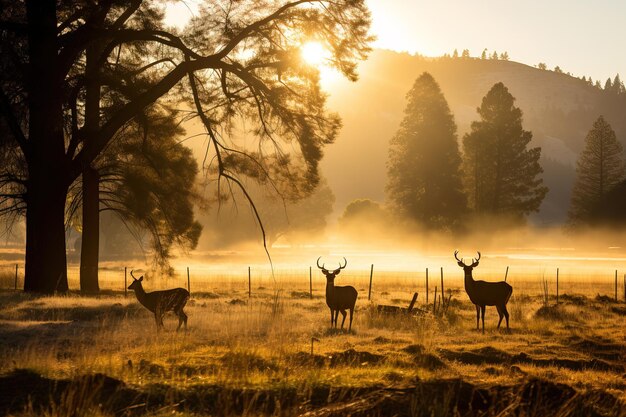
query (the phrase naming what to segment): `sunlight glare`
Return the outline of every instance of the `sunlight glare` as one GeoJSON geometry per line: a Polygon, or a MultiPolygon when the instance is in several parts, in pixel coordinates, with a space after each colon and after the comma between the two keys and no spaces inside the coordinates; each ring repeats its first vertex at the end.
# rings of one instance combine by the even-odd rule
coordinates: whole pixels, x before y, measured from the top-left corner
{"type": "Polygon", "coordinates": [[[301,54],[302,58],[307,64],[318,67],[322,64],[329,58],[330,54],[328,50],[320,43],[315,41],[305,42],[301,47],[301,54]]]}

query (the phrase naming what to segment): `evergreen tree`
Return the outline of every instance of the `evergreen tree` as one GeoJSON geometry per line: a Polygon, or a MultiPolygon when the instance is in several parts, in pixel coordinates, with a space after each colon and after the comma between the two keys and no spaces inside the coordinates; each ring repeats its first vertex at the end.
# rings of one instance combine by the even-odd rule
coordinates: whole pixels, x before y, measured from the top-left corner
{"type": "Polygon", "coordinates": [[[492,55],[491,54],[491,59],[494,60],[498,60],[499,58],[498,59],[498,55],[497,51],[494,51],[492,55]]]}
{"type": "Polygon", "coordinates": [[[586,136],[585,147],[580,156],[577,163],[577,176],[572,195],[569,214],[569,223],[573,226],[590,222],[598,205],[603,199],[624,177],[624,165],[622,157],[623,149],[612,128],[601,115],[594,123],[593,127],[586,136]]]}
{"type": "Polygon", "coordinates": [[[456,132],[457,128],[447,103],[437,83],[430,74],[425,72],[416,81],[407,96],[408,102],[399,130],[391,140],[388,161],[388,177],[387,192],[392,208],[396,213],[421,222],[428,227],[437,228],[445,228],[458,221],[466,208],[466,199],[463,193],[460,171],[461,159],[458,146],[456,132]]]}
{"type": "Polygon", "coordinates": [[[621,94],[625,92],[625,87],[623,83],[620,79],[619,74],[616,74],[616,75],[613,81],[613,89],[616,94],[621,94]]]}
{"type": "Polygon", "coordinates": [[[564,73],[563,72],[562,69],[558,66],[557,65],[554,69],[554,72],[560,74],[564,73]]]}
{"type": "Polygon", "coordinates": [[[506,52],[500,54],[500,59],[506,61],[510,60],[509,59],[509,56],[507,51],[504,51],[506,52]]]}
{"type": "Polygon", "coordinates": [[[481,59],[487,59],[487,49],[485,48],[482,53],[481,55],[481,59]]]}
{"type": "Polygon", "coordinates": [[[454,49],[452,57],[454,58],[458,58],[459,57],[458,50],[456,49],[454,49]]]}
{"type": "Polygon", "coordinates": [[[464,58],[470,58],[470,53],[468,49],[464,49],[462,52],[462,53],[461,57],[464,58]]]}
{"type": "Polygon", "coordinates": [[[540,62],[537,66],[538,69],[543,70],[547,70],[547,64],[546,64],[542,62],[540,62]]]}
{"type": "Polygon", "coordinates": [[[612,82],[610,78],[607,78],[607,79],[604,86],[604,90],[607,91],[612,91],[612,82]]]}
{"type": "Polygon", "coordinates": [[[482,120],[471,123],[471,131],[463,138],[464,173],[466,188],[470,204],[477,214],[488,214],[503,215],[515,220],[521,220],[524,216],[538,209],[548,189],[542,185],[543,181],[539,176],[543,171],[539,163],[541,148],[526,148],[532,138],[532,133],[522,129],[522,111],[514,105],[514,98],[502,82],[494,85],[483,99],[481,105],[477,110],[482,120]]]}

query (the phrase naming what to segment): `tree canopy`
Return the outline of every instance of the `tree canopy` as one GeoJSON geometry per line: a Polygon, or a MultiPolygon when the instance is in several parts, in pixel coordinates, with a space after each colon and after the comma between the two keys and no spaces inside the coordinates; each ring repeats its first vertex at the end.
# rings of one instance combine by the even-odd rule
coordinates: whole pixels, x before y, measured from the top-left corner
{"type": "Polygon", "coordinates": [[[368,54],[370,16],[363,0],[279,2],[272,0],[250,2],[206,0],[183,33],[165,26],[163,19],[165,2],[153,0],[109,0],[96,3],[70,0],[30,0],[23,2],[1,0],[1,52],[0,99],[4,125],[9,133],[4,151],[10,158],[0,172],[2,211],[25,210],[27,231],[25,290],[42,292],[65,291],[67,286],[64,225],[65,205],[69,186],[108,148],[122,129],[152,106],[178,102],[181,116],[200,118],[208,138],[207,159],[217,176],[217,187],[241,187],[240,175],[252,175],[270,183],[276,178],[292,178],[294,189],[305,194],[313,190],[319,179],[317,166],[325,146],[334,140],[340,126],[339,117],[326,111],[325,96],[319,87],[319,71],[302,60],[299,47],[306,41],[317,41],[329,51],[328,64],[355,81],[357,62],[368,54]],[[95,83],[99,89],[99,106],[109,109],[101,113],[98,123],[87,123],[86,96],[95,83]],[[231,141],[229,127],[238,120],[248,120],[250,139],[243,142],[231,141]],[[95,70],[87,71],[86,56],[95,55],[95,70]]]}
{"type": "Polygon", "coordinates": [[[416,81],[407,95],[408,101],[400,127],[390,142],[388,162],[388,175],[387,194],[393,210],[399,215],[416,220],[428,227],[437,228],[446,228],[457,222],[466,210],[466,199],[463,193],[460,169],[461,161],[456,132],[457,128],[447,103],[438,85],[432,76],[425,72],[416,81]]]}
{"type": "Polygon", "coordinates": [[[610,124],[600,115],[585,138],[585,147],[577,160],[576,179],[572,194],[569,215],[569,223],[573,226],[588,224],[593,221],[595,216],[603,210],[597,206],[607,204],[606,197],[624,178],[623,148],[610,124]]]}
{"type": "Polygon", "coordinates": [[[477,110],[481,119],[472,123],[471,131],[463,137],[463,148],[465,188],[469,199],[470,207],[479,215],[488,214],[509,217],[513,220],[521,220],[525,215],[538,210],[547,192],[540,175],[543,171],[539,163],[541,149],[537,147],[527,149],[532,137],[531,132],[522,129],[522,111],[514,105],[514,98],[503,83],[496,83],[484,97],[480,106],[477,110]]]}

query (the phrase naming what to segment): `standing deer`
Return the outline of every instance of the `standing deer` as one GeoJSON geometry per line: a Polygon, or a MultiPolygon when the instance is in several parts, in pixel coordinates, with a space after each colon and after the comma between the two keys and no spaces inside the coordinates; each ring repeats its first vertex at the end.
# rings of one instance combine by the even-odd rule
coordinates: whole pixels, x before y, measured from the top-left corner
{"type": "Polygon", "coordinates": [[[183,288],[177,288],[146,293],[142,285],[143,275],[137,280],[131,270],[133,281],[127,289],[133,290],[139,302],[150,311],[154,314],[158,332],[163,326],[163,316],[167,311],[172,311],[179,317],[178,331],[183,323],[186,331],[188,316],[184,313],[183,309],[190,296],[189,292],[183,288]]]}
{"type": "Polygon", "coordinates": [[[479,330],[479,317],[482,312],[482,325],[483,335],[485,331],[484,318],[486,306],[496,306],[499,316],[498,328],[499,330],[503,317],[507,318],[506,319],[507,330],[509,330],[509,315],[506,306],[512,294],[512,286],[503,281],[497,282],[486,282],[481,280],[477,281],[473,280],[472,272],[473,268],[477,267],[481,256],[479,251],[477,260],[472,259],[472,264],[468,266],[457,256],[458,249],[454,254],[459,266],[463,268],[465,275],[464,279],[465,289],[471,301],[476,306],[477,320],[477,330],[479,330]]]}
{"type": "Polygon", "coordinates": [[[350,309],[350,315],[349,330],[350,332],[353,319],[353,314],[358,294],[357,290],[352,286],[334,286],[334,278],[347,266],[347,261],[344,257],[345,262],[343,266],[339,263],[339,268],[332,271],[325,269],[325,264],[319,265],[320,256],[317,261],[317,265],[327,279],[326,292],[326,303],[330,310],[331,318],[331,327],[337,327],[337,322],[339,311],[343,317],[341,328],[342,330],[346,319],[346,310],[350,309]]]}

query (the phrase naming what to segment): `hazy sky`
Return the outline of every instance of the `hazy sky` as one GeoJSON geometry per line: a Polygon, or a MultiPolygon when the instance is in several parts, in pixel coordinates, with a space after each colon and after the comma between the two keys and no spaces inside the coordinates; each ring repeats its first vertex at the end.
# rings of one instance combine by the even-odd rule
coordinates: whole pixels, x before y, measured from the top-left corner
{"type": "Polygon", "coordinates": [[[619,72],[622,79],[626,78],[626,1],[622,0],[453,0],[434,1],[415,0],[368,0],[373,19],[373,31],[379,38],[375,46],[404,51],[417,52],[430,57],[468,48],[472,56],[479,56],[484,48],[500,52],[507,51],[512,60],[532,65],[544,62],[552,69],[557,65],[577,76],[587,75],[603,81],[619,72]]]}
{"type": "MultiPolygon", "coordinates": [[[[626,79],[626,0],[444,0],[440,1],[424,0],[367,0],[372,12],[374,33],[378,38],[375,47],[420,53],[429,56],[438,56],[455,50],[469,49],[472,56],[479,56],[485,47],[490,51],[507,52],[512,60],[531,65],[544,61],[551,70],[557,65],[577,76],[585,75],[603,81],[619,72],[622,79],[626,79]]],[[[180,25],[190,14],[200,0],[186,0],[187,7],[181,2],[171,2],[168,22],[180,25]]]]}

